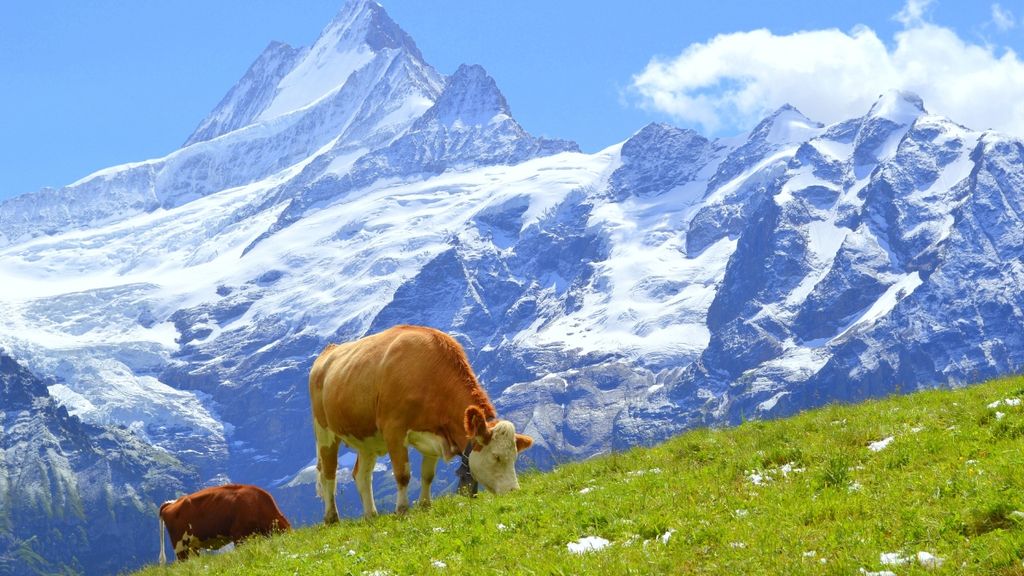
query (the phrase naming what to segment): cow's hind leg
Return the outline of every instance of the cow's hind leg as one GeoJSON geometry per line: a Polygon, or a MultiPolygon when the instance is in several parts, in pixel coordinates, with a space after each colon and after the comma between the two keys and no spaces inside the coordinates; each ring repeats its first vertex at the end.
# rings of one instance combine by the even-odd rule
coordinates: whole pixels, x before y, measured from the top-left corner
{"type": "Polygon", "coordinates": [[[324,503],[324,522],[330,524],[338,521],[338,514],[335,500],[336,486],[337,458],[340,442],[338,437],[322,426],[314,418],[314,426],[317,445],[317,459],[318,479],[317,490],[324,503]]]}
{"type": "Polygon", "coordinates": [[[358,453],[357,459],[353,473],[353,478],[362,501],[364,517],[372,517],[377,515],[377,510],[374,501],[372,485],[372,475],[376,460],[376,456],[371,452],[361,450],[358,453]]]}
{"type": "Polygon", "coordinates": [[[431,484],[434,478],[438,459],[436,456],[427,455],[423,455],[421,466],[421,491],[418,504],[422,507],[429,507],[431,502],[431,484]]]}
{"type": "Polygon", "coordinates": [[[385,437],[387,448],[392,464],[393,471],[397,486],[396,510],[399,514],[406,512],[409,506],[408,493],[408,488],[411,478],[411,473],[408,452],[404,442],[404,435],[392,434],[385,437]]]}

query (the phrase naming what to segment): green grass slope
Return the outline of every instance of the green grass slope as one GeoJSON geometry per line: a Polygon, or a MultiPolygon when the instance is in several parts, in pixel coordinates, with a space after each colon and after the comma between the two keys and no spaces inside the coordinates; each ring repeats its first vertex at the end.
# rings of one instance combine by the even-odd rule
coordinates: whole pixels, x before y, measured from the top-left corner
{"type": "Polygon", "coordinates": [[[232,552],[144,570],[137,574],[254,574],[281,575],[498,573],[539,574],[855,574],[889,571],[896,574],[1024,574],[1024,406],[1013,399],[1024,398],[1024,377],[995,381],[954,391],[930,391],[848,406],[830,406],[783,420],[747,423],[736,428],[695,430],[654,448],[634,450],[562,466],[551,472],[521,474],[521,491],[500,498],[485,494],[474,500],[453,496],[436,499],[431,509],[416,509],[402,518],[390,513],[369,521],[349,520],[332,527],[314,526],[273,538],[250,540],[232,552]],[[568,546],[590,536],[609,541],[603,549],[574,554],[568,546]]]}

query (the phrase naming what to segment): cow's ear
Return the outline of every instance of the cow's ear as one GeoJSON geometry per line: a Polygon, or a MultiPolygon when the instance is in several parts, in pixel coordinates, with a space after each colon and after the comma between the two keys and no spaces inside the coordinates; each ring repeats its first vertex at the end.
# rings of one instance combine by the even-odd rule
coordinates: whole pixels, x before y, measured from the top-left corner
{"type": "Polygon", "coordinates": [[[482,409],[474,405],[472,405],[466,408],[465,417],[465,429],[468,436],[474,439],[479,443],[485,445],[491,440],[491,433],[487,426],[486,417],[482,409]]]}
{"type": "Polygon", "coordinates": [[[533,442],[532,437],[526,435],[520,434],[516,434],[515,436],[517,452],[521,452],[527,449],[532,446],[533,442]]]}

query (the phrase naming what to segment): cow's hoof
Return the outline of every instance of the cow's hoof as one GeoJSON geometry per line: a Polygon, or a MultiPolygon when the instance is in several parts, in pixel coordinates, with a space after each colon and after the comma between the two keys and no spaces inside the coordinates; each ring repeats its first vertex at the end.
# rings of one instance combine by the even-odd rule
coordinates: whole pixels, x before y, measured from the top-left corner
{"type": "Polygon", "coordinates": [[[420,500],[418,504],[419,507],[425,509],[429,509],[431,506],[431,501],[429,500],[424,501],[420,500]]]}
{"type": "Polygon", "coordinates": [[[409,509],[408,505],[398,505],[396,509],[396,513],[400,514],[404,514],[408,513],[409,509]]]}
{"type": "Polygon", "coordinates": [[[339,517],[335,514],[333,515],[329,515],[324,517],[324,523],[327,525],[335,524],[339,522],[339,517]]]}

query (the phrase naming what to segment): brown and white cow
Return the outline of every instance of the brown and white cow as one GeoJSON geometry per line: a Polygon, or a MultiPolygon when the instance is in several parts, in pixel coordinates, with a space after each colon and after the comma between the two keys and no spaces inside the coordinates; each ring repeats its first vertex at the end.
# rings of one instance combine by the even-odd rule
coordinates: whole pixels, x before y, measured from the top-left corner
{"type": "Polygon", "coordinates": [[[286,531],[290,529],[290,524],[280,511],[271,495],[259,487],[248,485],[229,484],[204,489],[165,503],[159,508],[160,526],[160,564],[166,563],[164,529],[165,524],[178,560],[183,560],[202,549],[215,549],[244,539],[255,534],[268,535],[276,531],[286,531]]]}
{"type": "Polygon", "coordinates": [[[325,504],[325,523],[338,521],[335,501],[337,457],[340,443],[345,443],[358,453],[353,475],[365,516],[377,515],[372,489],[372,472],[378,455],[389,454],[398,488],[397,511],[408,510],[408,485],[411,477],[407,446],[412,444],[422,455],[420,505],[430,504],[430,487],[439,457],[447,461],[463,452],[472,440],[469,466],[474,478],[487,489],[500,495],[519,487],[514,465],[519,452],[532,445],[531,437],[516,433],[513,423],[496,419],[495,409],[478,383],[462,347],[449,335],[429,327],[399,326],[341,345],[328,345],[312,365],[309,383],[318,460],[318,492],[325,504]]]}

